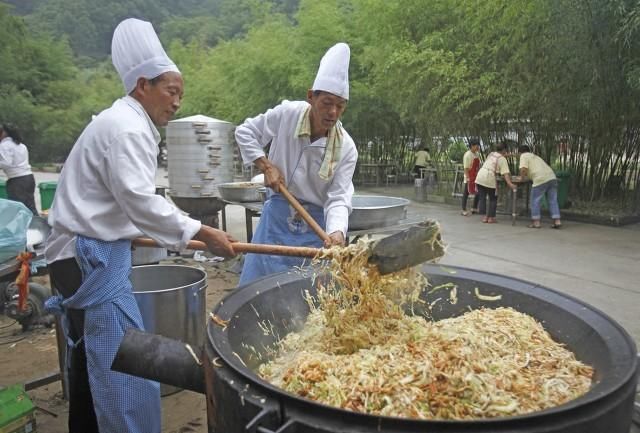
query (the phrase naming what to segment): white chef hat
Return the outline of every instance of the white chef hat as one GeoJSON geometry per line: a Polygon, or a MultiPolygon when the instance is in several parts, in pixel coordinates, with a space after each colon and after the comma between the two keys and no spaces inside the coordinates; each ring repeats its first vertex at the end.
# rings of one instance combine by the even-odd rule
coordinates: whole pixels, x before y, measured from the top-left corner
{"type": "Polygon", "coordinates": [[[313,85],[312,90],[316,90],[325,91],[348,100],[349,98],[349,85],[348,72],[350,57],[350,47],[345,43],[338,43],[327,51],[321,60],[319,68],[313,85]]]}
{"type": "Polygon", "coordinates": [[[137,19],[129,18],[121,22],[114,31],[112,42],[112,61],[124,85],[127,95],[135,88],[138,78],[153,79],[166,72],[181,72],[166,54],[155,32],[151,23],[137,19]]]}

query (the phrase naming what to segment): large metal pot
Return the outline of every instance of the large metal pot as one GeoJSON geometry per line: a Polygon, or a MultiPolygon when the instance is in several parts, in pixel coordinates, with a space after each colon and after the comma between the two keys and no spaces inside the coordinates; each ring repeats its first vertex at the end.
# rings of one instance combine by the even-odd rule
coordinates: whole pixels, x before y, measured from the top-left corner
{"type": "MultiPolygon", "coordinates": [[[[579,398],[562,405],[542,411],[519,416],[468,421],[428,421],[367,415],[326,406],[310,400],[289,394],[259,378],[254,371],[276,339],[301,328],[310,310],[302,294],[308,289],[313,296],[317,278],[291,273],[281,273],[261,279],[234,292],[217,305],[213,312],[222,320],[228,320],[227,326],[208,323],[208,342],[202,361],[205,376],[189,356],[182,354],[182,361],[170,368],[162,366],[173,356],[185,351],[179,345],[170,350],[163,350],[162,341],[152,337],[145,346],[142,336],[125,337],[115,362],[129,361],[132,373],[151,378],[160,376],[169,381],[188,380],[190,388],[203,392],[206,386],[209,432],[276,432],[321,433],[338,432],[371,433],[381,431],[399,433],[435,432],[462,433],[629,433],[637,375],[636,348],[634,342],[620,326],[603,313],[576,299],[535,284],[493,274],[452,267],[444,269],[436,265],[425,265],[423,269],[433,285],[451,282],[457,286],[458,303],[438,302],[432,312],[436,319],[457,316],[471,309],[509,306],[535,317],[557,341],[565,344],[579,359],[595,367],[594,383],[590,391],[579,398]],[[476,288],[487,294],[503,296],[499,301],[483,301],[474,296],[476,288]],[[261,330],[267,321],[274,331],[267,335],[261,330]]],[[[425,290],[422,296],[428,306],[440,294],[425,290]]]]}
{"type": "Polygon", "coordinates": [[[401,220],[406,219],[406,209],[410,202],[409,200],[398,197],[354,195],[352,199],[352,212],[349,217],[349,230],[361,230],[384,227],[396,224],[401,220]]]}
{"type": "MultiPolygon", "coordinates": [[[[135,297],[141,312],[145,329],[149,332],[171,338],[189,344],[195,348],[202,347],[205,338],[206,300],[207,274],[203,271],[193,267],[174,265],[133,266],[130,278],[133,288],[135,297]]],[[[163,396],[178,391],[179,388],[163,385],[161,390],[163,396]]]]}

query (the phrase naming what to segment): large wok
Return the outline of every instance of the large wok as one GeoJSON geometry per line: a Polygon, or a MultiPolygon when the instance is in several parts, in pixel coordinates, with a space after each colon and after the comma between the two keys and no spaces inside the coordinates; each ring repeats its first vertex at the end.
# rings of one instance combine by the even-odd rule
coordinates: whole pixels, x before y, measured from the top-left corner
{"type": "MultiPolygon", "coordinates": [[[[190,355],[176,356],[179,362],[168,366],[169,352],[178,355],[185,350],[179,345],[170,346],[154,337],[133,334],[126,337],[114,364],[120,364],[116,369],[145,377],[159,379],[171,384],[201,391],[206,389],[210,432],[256,431],[265,432],[463,432],[498,433],[502,432],[553,433],[629,433],[637,373],[636,347],[628,334],[607,315],[576,299],[535,284],[498,275],[459,268],[446,268],[436,265],[424,265],[423,269],[434,285],[451,282],[457,285],[458,301],[455,305],[445,302],[436,303],[432,313],[435,319],[457,316],[471,309],[509,306],[535,317],[557,341],[564,343],[579,359],[595,367],[595,376],[592,388],[587,394],[563,405],[527,415],[469,421],[426,421],[367,415],[343,410],[291,395],[259,378],[254,370],[261,363],[251,348],[262,354],[275,343],[275,337],[262,331],[259,322],[267,320],[272,324],[276,335],[282,336],[301,327],[310,309],[302,297],[305,290],[314,291],[313,278],[295,273],[281,273],[262,279],[235,291],[216,306],[213,312],[220,319],[229,321],[226,327],[210,322],[207,329],[208,345],[202,353],[204,372],[196,366],[190,355]],[[485,295],[502,295],[499,301],[482,301],[475,296],[476,287],[485,295]]],[[[442,295],[424,290],[423,298],[429,302],[442,295]]]]}

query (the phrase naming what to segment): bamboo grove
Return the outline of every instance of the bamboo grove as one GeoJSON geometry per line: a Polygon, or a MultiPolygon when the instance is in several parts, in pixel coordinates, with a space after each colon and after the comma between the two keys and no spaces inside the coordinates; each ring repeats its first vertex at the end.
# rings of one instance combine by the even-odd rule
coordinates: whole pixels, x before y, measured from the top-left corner
{"type": "MultiPolygon", "coordinates": [[[[640,4],[630,0],[328,0],[324,1],[190,0],[189,6],[150,17],[185,78],[186,93],[179,117],[200,113],[238,123],[286,99],[303,99],[312,80],[320,57],[336,41],[347,41],[351,47],[351,99],[343,122],[357,142],[362,159],[402,162],[408,166],[417,143],[429,146],[434,152],[446,152],[451,142],[478,135],[488,147],[504,139],[513,145],[528,144],[555,168],[570,171],[572,178],[572,196],[591,202],[609,198],[625,206],[640,208],[640,51],[639,46],[640,4]]],[[[63,22],[55,8],[70,4],[91,4],[94,0],[41,0],[45,5],[22,13],[0,3],[0,28],[7,32],[0,54],[14,56],[16,68],[0,69],[0,118],[15,118],[25,130],[38,159],[63,157],[92,114],[105,108],[121,90],[102,45],[82,48],[93,56],[79,55],[71,35],[46,23],[63,22]],[[31,71],[27,82],[21,67],[31,71]],[[43,43],[51,47],[39,55],[43,43]]],[[[112,28],[120,17],[89,17],[101,28],[112,28]]],[[[130,0],[136,16],[146,19],[144,2],[130,0]]],[[[126,16],[127,0],[119,0],[120,12],[126,16]]]]}

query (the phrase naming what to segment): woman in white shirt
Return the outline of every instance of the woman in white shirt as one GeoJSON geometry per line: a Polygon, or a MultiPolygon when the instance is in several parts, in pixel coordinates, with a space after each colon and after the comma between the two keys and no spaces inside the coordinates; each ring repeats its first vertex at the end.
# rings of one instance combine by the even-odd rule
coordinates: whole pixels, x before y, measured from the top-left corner
{"type": "Polygon", "coordinates": [[[507,151],[507,146],[503,143],[499,143],[496,147],[496,151],[489,154],[478,173],[475,181],[478,189],[479,198],[479,213],[485,215],[482,221],[485,223],[496,223],[497,198],[496,189],[497,188],[496,177],[499,174],[503,176],[509,188],[514,191],[518,188],[511,182],[509,167],[505,155],[507,151]],[[486,197],[489,196],[489,207],[486,206],[486,197]]]}
{"type": "Polygon", "coordinates": [[[0,126],[0,168],[2,168],[8,179],[6,186],[8,199],[21,202],[36,215],[38,214],[36,207],[34,198],[35,186],[35,179],[32,173],[29,163],[28,152],[27,147],[23,144],[18,129],[12,124],[5,123],[0,126]]]}

